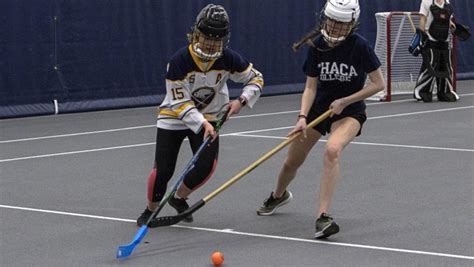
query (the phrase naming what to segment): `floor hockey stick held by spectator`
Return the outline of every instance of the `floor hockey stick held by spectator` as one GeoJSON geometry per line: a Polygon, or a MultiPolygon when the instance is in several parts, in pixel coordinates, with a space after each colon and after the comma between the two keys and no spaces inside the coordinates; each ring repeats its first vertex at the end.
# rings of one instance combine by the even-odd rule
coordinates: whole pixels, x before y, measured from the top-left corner
{"type": "Polygon", "coordinates": [[[411,14],[411,12],[405,12],[406,17],[407,16],[411,26],[413,32],[416,33],[416,27],[413,21],[411,14]]]}
{"type": "MultiPolygon", "coordinates": [[[[179,179],[175,183],[170,192],[166,194],[159,204],[158,208],[155,210],[144,225],[140,227],[134,238],[130,243],[126,245],[122,245],[117,248],[117,253],[116,257],[119,259],[124,259],[131,255],[136,246],[139,244],[146,234],[148,230],[150,222],[155,218],[168,201],[175,193],[182,182],[189,172],[193,169],[195,164],[202,152],[208,145],[211,141],[213,137],[208,136],[203,142],[195,153],[192,158],[187,164],[184,169],[179,179]]],[[[229,107],[219,115],[219,119],[215,127],[216,132],[218,132],[222,126],[226,119],[230,110],[229,107]]]]}
{"type": "MultiPolygon", "coordinates": [[[[175,224],[179,222],[186,217],[190,215],[202,207],[208,202],[227,188],[236,182],[249,173],[265,161],[299,137],[301,134],[301,132],[293,135],[268,152],[256,161],[241,171],[218,188],[199,201],[183,212],[177,215],[173,216],[167,216],[155,218],[158,226],[169,226],[175,224]]],[[[317,125],[324,120],[330,115],[332,111],[328,110],[317,118],[308,124],[306,128],[312,128],[317,125]]]]}

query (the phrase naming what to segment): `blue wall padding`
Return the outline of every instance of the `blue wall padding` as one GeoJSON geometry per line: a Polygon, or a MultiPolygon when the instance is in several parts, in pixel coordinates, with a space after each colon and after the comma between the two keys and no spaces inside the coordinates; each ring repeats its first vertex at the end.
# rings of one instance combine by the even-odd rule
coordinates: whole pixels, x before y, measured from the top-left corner
{"type": "MultiPolygon", "coordinates": [[[[165,93],[164,84],[166,62],[178,48],[187,44],[186,35],[198,11],[210,1],[170,0],[99,0],[95,1],[73,0],[1,0],[0,8],[0,118],[72,112],[153,105],[160,103],[165,93]],[[54,99],[59,109],[55,110],[54,99]]],[[[250,60],[264,75],[266,85],[264,95],[301,92],[305,78],[302,67],[306,49],[294,54],[290,45],[314,27],[317,18],[315,12],[320,10],[325,1],[281,0],[244,0],[234,1],[212,1],[223,6],[228,10],[231,22],[231,38],[230,47],[238,51],[250,60]]],[[[359,32],[374,43],[376,32],[374,12],[401,10],[406,11],[418,11],[420,1],[387,0],[383,1],[361,1],[362,14],[359,32]]],[[[473,38],[458,45],[458,77],[472,80],[474,65],[473,38]]],[[[453,0],[457,21],[474,27],[470,14],[474,14],[472,4],[466,0],[453,0]]],[[[238,90],[232,90],[232,96],[238,95],[238,90]]]]}

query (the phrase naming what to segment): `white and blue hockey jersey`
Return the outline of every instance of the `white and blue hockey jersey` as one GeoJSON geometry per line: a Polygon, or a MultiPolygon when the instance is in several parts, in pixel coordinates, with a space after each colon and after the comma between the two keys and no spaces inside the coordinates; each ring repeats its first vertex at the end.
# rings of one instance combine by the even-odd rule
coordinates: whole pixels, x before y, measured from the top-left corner
{"type": "Polygon", "coordinates": [[[243,91],[241,95],[247,99],[247,105],[251,108],[259,98],[264,84],[263,78],[260,72],[250,63],[236,52],[228,48],[224,49],[223,54],[220,58],[207,62],[202,62],[192,51],[191,46],[186,46],[177,51],[168,64],[167,68],[166,83],[166,96],[159,109],[157,127],[172,130],[180,130],[189,128],[196,133],[200,131],[202,124],[205,120],[212,121],[216,121],[216,116],[229,101],[229,93],[226,81],[229,79],[235,82],[244,84],[243,91]]]}

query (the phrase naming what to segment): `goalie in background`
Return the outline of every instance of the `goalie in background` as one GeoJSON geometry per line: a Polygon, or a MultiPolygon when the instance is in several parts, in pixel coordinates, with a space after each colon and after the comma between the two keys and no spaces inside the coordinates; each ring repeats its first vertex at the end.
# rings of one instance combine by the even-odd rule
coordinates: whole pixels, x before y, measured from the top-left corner
{"type": "Polygon", "coordinates": [[[315,211],[316,218],[314,238],[326,238],[338,232],[340,228],[329,214],[329,209],[339,176],[339,163],[344,149],[356,136],[360,135],[362,127],[367,118],[364,100],[384,89],[384,79],[380,68],[381,64],[373,49],[365,38],[355,33],[359,21],[360,9],[358,0],[328,0],[321,13],[320,28],[306,36],[312,36],[314,32],[322,34],[317,35],[312,42],[306,42],[304,38],[293,47],[303,43],[310,44],[303,70],[306,75],[306,82],[304,92],[302,97],[300,110],[295,127],[288,135],[290,136],[299,132],[303,132],[302,137],[290,144],[286,158],[280,171],[275,189],[256,212],[261,216],[272,215],[279,207],[286,204],[292,199],[292,194],[286,189],[296,175],[298,169],[303,163],[313,147],[322,136],[330,133],[324,151],[320,182],[319,206],[315,211]],[[324,113],[328,109],[332,109],[332,115],[313,128],[307,128],[307,124],[324,113]],[[370,82],[365,86],[366,77],[370,77],[370,82]]]}
{"type": "Polygon", "coordinates": [[[422,0],[419,13],[422,14],[419,25],[409,50],[416,57],[421,51],[423,61],[414,91],[414,98],[426,102],[432,102],[434,84],[436,84],[438,101],[455,102],[460,98],[453,89],[453,71],[451,57],[450,45],[448,41],[449,31],[456,32],[456,26],[453,20],[453,7],[448,0],[422,0]]]}
{"type": "MultiPolygon", "coordinates": [[[[214,140],[203,152],[193,168],[184,179],[174,196],[170,197],[169,203],[179,214],[188,208],[187,197],[210,178],[217,164],[218,157],[219,139],[214,129],[213,121],[217,121],[216,117],[228,103],[230,109],[228,117],[239,112],[243,106],[253,107],[260,95],[264,84],[263,76],[249,61],[233,50],[227,48],[230,35],[229,17],[225,9],[219,5],[209,4],[200,11],[192,28],[188,35],[189,45],[181,48],[173,55],[167,66],[166,83],[166,96],[159,109],[157,124],[156,146],[154,166],[148,178],[147,195],[148,205],[137,221],[138,226],[145,224],[166,193],[167,185],[174,172],[180,147],[186,136],[194,154],[207,136],[212,136],[214,140]],[[239,98],[229,102],[229,91],[226,83],[228,79],[244,85],[239,98]]],[[[148,226],[156,228],[156,223],[153,219],[148,226]]],[[[190,223],[193,219],[191,215],[183,220],[190,223]]]]}

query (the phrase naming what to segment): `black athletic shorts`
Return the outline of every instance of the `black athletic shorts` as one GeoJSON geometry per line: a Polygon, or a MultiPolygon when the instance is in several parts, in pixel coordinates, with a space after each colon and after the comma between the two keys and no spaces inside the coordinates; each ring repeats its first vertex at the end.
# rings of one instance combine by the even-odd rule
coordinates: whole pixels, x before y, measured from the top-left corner
{"type": "MultiPolygon", "coordinates": [[[[361,133],[362,127],[364,123],[367,119],[367,116],[365,111],[355,111],[357,112],[348,113],[344,113],[330,117],[327,118],[313,128],[323,135],[323,136],[330,132],[332,123],[346,117],[351,117],[355,119],[359,122],[360,126],[359,132],[357,134],[358,137],[361,133]]],[[[312,108],[309,113],[306,120],[308,124],[312,121],[324,113],[321,113],[312,108]]]]}

